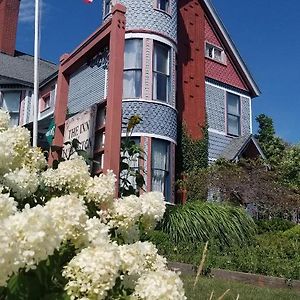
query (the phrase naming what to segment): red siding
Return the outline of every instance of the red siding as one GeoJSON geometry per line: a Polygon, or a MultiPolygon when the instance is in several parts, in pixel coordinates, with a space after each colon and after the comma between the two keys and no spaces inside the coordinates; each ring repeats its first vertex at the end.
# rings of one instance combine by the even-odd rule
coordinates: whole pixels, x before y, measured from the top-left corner
{"type": "Polygon", "coordinates": [[[177,104],[179,121],[184,123],[188,132],[194,139],[202,137],[202,132],[201,128],[205,123],[206,116],[205,99],[205,85],[204,62],[204,55],[203,51],[204,45],[204,12],[198,1],[183,0],[178,2],[178,62],[177,85],[177,104]]]}
{"type": "MultiPolygon", "coordinates": [[[[219,81],[241,89],[246,91],[250,91],[239,75],[232,62],[229,56],[226,54],[226,65],[216,62],[208,58],[205,58],[205,76],[219,81]]],[[[220,47],[225,50],[219,39],[214,31],[211,26],[207,19],[205,19],[205,41],[206,41],[212,44],[220,47]]]]}

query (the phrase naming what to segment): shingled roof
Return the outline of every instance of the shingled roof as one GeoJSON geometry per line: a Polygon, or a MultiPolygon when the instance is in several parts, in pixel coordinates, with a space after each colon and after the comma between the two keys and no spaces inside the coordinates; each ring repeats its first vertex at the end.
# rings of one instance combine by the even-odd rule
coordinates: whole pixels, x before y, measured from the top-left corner
{"type": "MultiPolygon", "coordinates": [[[[0,78],[7,79],[12,79],[17,82],[21,84],[32,86],[34,79],[34,57],[30,55],[17,51],[16,51],[14,56],[7,55],[3,53],[0,53],[0,78]]],[[[41,59],[39,66],[39,81],[42,82],[50,76],[57,71],[58,67],[56,64],[46,61],[41,59]]]]}
{"type": "Polygon", "coordinates": [[[266,158],[265,157],[257,141],[252,134],[247,135],[241,136],[237,138],[233,138],[229,144],[225,149],[221,155],[221,157],[231,161],[238,159],[246,153],[250,146],[252,149],[252,153],[255,152],[254,156],[260,156],[264,159],[266,158]]]}

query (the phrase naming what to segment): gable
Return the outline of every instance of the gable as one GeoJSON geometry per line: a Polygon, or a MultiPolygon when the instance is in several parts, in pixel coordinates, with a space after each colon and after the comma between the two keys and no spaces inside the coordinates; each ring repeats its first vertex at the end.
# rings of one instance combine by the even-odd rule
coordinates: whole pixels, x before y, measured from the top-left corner
{"type": "Polygon", "coordinates": [[[220,40],[207,18],[205,18],[205,41],[224,50],[225,58],[225,64],[215,61],[209,58],[205,57],[205,76],[227,84],[232,86],[249,92],[249,89],[245,83],[242,79],[229,54],[227,50],[220,40]]]}

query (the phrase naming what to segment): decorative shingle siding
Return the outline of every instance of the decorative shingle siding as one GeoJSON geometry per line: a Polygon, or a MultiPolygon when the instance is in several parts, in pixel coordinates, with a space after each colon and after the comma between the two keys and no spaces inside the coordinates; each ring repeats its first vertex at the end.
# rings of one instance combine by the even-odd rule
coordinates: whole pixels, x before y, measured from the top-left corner
{"type": "Polygon", "coordinates": [[[225,132],[225,92],[223,89],[207,84],[205,85],[206,93],[206,109],[208,126],[209,128],[223,132],[225,132]]]}
{"type": "Polygon", "coordinates": [[[170,15],[164,12],[154,9],[154,0],[119,0],[119,2],[126,6],[126,30],[147,30],[157,32],[166,36],[170,38],[175,41],[177,40],[177,1],[173,0],[169,2],[171,2],[171,11],[170,15]]]}
{"type": "Polygon", "coordinates": [[[249,135],[247,134],[251,133],[251,124],[250,126],[251,118],[250,103],[251,99],[246,97],[241,97],[241,125],[242,135],[249,135]]]}
{"type": "MultiPolygon", "coordinates": [[[[226,64],[220,63],[208,58],[205,58],[205,74],[206,76],[239,88],[245,91],[248,91],[248,89],[242,80],[230,59],[230,58],[225,51],[226,57],[226,64]]],[[[205,40],[210,43],[222,48],[223,50],[226,50],[219,40],[211,26],[207,20],[205,20],[205,40]]]]}
{"type": "Polygon", "coordinates": [[[209,160],[214,160],[219,158],[221,154],[231,141],[232,137],[227,136],[213,132],[208,131],[209,140],[209,144],[208,153],[209,160]]]}
{"type": "Polygon", "coordinates": [[[105,68],[96,66],[92,67],[85,64],[78,70],[70,76],[69,88],[68,103],[68,109],[70,114],[74,114],[87,108],[96,103],[101,103],[104,99],[105,83],[105,68]]]}
{"type": "Polygon", "coordinates": [[[143,101],[124,101],[122,106],[123,108],[123,121],[126,122],[125,118],[129,118],[135,114],[139,115],[143,120],[140,124],[136,126],[134,132],[149,134],[153,134],[162,136],[172,140],[176,143],[177,133],[177,112],[172,108],[163,104],[143,101]]]}

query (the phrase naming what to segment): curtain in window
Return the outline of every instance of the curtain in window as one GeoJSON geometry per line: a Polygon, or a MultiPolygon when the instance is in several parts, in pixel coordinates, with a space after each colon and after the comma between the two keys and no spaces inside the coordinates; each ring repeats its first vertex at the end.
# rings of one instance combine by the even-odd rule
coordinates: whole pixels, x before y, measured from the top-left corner
{"type": "Polygon", "coordinates": [[[169,87],[169,57],[170,47],[157,42],[154,43],[153,66],[153,98],[162,101],[168,101],[169,87]]]}
{"type": "Polygon", "coordinates": [[[21,92],[19,91],[9,91],[7,92],[2,92],[2,107],[10,113],[11,121],[11,126],[18,125],[19,117],[19,110],[20,104],[21,92]]]}
{"type": "Polygon", "coordinates": [[[137,98],[141,97],[142,79],[142,39],[129,39],[125,41],[124,67],[123,84],[123,98],[137,98]]]}
{"type": "Polygon", "coordinates": [[[168,182],[169,168],[169,142],[167,142],[162,140],[154,139],[152,141],[152,190],[162,192],[165,196],[167,199],[167,192],[169,189],[167,186],[168,182]]]}

